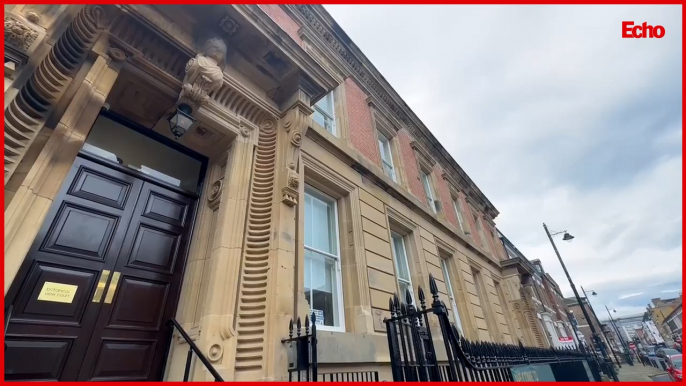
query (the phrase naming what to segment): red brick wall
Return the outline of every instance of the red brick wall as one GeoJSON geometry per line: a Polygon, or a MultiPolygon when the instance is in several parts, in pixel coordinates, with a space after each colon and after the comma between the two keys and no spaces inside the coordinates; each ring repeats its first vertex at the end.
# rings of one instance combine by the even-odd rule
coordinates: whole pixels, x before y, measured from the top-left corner
{"type": "Polygon", "coordinates": [[[407,182],[411,193],[421,201],[426,203],[427,199],[421,182],[419,176],[418,164],[416,158],[414,150],[411,146],[412,138],[408,132],[404,129],[401,129],[398,133],[397,137],[399,142],[400,148],[402,165],[408,180],[407,182]]]}
{"type": "Polygon", "coordinates": [[[442,211],[448,221],[454,226],[459,227],[458,221],[452,203],[452,199],[448,184],[446,180],[442,178],[443,171],[439,164],[434,164],[434,174],[436,177],[437,184],[436,188],[438,192],[438,195],[441,201],[442,211]]]}
{"type": "Polygon", "coordinates": [[[278,25],[292,38],[301,46],[304,44],[302,40],[297,33],[301,26],[291,18],[279,5],[275,4],[262,4],[258,6],[278,25]]]}
{"type": "Polygon", "coordinates": [[[377,139],[375,135],[370,108],[366,100],[367,96],[353,80],[349,78],[345,80],[345,94],[348,118],[348,124],[349,136],[352,146],[371,161],[381,167],[381,162],[377,139]]]}

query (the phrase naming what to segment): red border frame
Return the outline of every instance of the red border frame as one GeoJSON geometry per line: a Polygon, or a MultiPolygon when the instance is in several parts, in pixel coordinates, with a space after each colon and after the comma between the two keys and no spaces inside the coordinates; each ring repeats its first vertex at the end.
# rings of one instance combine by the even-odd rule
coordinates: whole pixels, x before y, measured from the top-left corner
{"type": "MultiPolygon", "coordinates": [[[[619,1],[621,0],[595,2],[584,0],[570,0],[557,2],[553,1],[539,0],[518,1],[514,0],[486,1],[463,1],[449,0],[438,1],[434,0],[430,2],[420,3],[408,1],[392,1],[388,0],[382,1],[365,2],[359,1],[328,1],[324,4],[420,4],[424,5],[431,4],[539,4],[628,4],[662,5],[669,4],[682,4],[682,26],[686,13],[683,0],[662,0],[657,3],[653,3],[643,0],[631,0],[619,1]]],[[[153,1],[144,2],[136,1],[129,4],[188,4],[188,1],[153,1]]],[[[4,348],[0,354],[0,369],[4,375],[4,348]]],[[[78,1],[66,1],[61,4],[89,4],[89,3],[78,1]]],[[[202,4],[226,4],[225,2],[219,1],[203,1],[202,4]]],[[[684,44],[684,33],[682,28],[682,67],[684,62],[684,52],[683,48],[684,44]]],[[[28,1],[24,4],[44,4],[53,2],[28,1]]],[[[682,115],[684,105],[683,96],[684,82],[682,69],[682,115]]],[[[106,1],[99,1],[98,4],[116,4],[122,2],[106,1]]],[[[4,253],[3,255],[3,263],[1,268],[3,286],[4,288],[4,253]]],[[[311,4],[319,4],[319,2],[305,0],[298,3],[311,4]]],[[[272,4],[290,4],[290,2],[277,1],[272,4]]],[[[621,34],[621,26],[617,25],[617,35],[621,34]]],[[[5,239],[3,237],[0,243],[4,249],[5,239]]],[[[5,382],[3,377],[1,383],[13,384],[16,382],[5,382]]],[[[4,207],[5,194],[3,194],[1,199],[4,207]]],[[[240,382],[240,384],[250,385],[255,383],[240,382]]],[[[181,382],[163,382],[167,384],[183,383],[181,382]]],[[[63,382],[66,384],[79,384],[76,382],[63,382]]],[[[682,172],[682,193],[684,184],[683,179],[683,169],[682,172]]],[[[115,384],[118,382],[104,382],[104,384],[115,384]]],[[[4,311],[4,295],[1,301],[4,311]]],[[[4,343],[4,326],[2,332],[2,339],[4,343]]],[[[4,135],[0,142],[4,146],[4,135]]],[[[4,108],[1,114],[4,122],[4,108]]],[[[550,382],[542,383],[554,385],[556,383],[550,382]]],[[[4,56],[4,43],[1,49],[4,56]]],[[[639,382],[628,382],[631,384],[639,384],[639,382]]],[[[3,4],[18,4],[14,3],[4,2],[3,4]]],[[[4,232],[4,220],[1,226],[4,232]]],[[[682,135],[682,150],[684,141],[682,135]]],[[[682,241],[684,232],[682,228],[682,241]]],[[[683,216],[683,206],[682,208],[682,218],[683,216]]]]}

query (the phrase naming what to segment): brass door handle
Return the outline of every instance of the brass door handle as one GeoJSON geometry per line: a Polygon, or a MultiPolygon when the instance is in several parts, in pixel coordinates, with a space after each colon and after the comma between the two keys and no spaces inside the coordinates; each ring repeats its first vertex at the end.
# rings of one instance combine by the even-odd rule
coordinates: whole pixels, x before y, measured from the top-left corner
{"type": "Polygon", "coordinates": [[[100,302],[108,280],[110,274],[110,270],[103,270],[101,274],[100,279],[97,285],[96,290],[93,297],[92,302],[100,302]]]}
{"type": "Polygon", "coordinates": [[[113,274],[107,293],[106,292],[104,303],[109,305],[112,301],[115,294],[118,282],[120,278],[120,272],[115,271],[113,274]]]}

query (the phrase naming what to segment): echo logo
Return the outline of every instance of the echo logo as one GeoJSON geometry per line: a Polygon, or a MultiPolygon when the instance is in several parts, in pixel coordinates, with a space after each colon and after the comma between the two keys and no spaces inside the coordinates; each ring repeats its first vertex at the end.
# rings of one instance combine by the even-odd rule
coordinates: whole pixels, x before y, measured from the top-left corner
{"type": "Polygon", "coordinates": [[[645,22],[640,25],[634,25],[634,22],[630,21],[622,21],[622,38],[657,38],[659,39],[665,36],[665,28],[660,25],[653,26],[649,25],[645,22]]]}

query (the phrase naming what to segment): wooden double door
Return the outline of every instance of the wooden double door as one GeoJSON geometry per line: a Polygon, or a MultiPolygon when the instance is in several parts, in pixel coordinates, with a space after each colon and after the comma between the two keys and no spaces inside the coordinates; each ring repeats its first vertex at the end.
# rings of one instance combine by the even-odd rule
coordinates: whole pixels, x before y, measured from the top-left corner
{"type": "Polygon", "coordinates": [[[175,314],[197,201],[192,197],[95,162],[78,157],[68,175],[6,298],[6,306],[13,305],[6,335],[5,356],[5,380],[149,381],[161,380],[171,331],[166,323],[175,314]]]}

